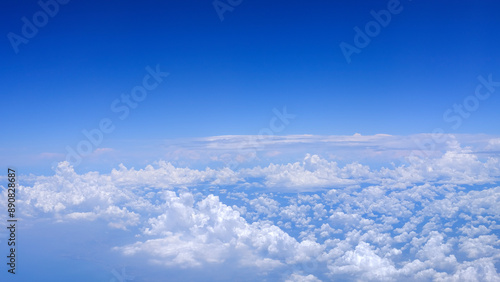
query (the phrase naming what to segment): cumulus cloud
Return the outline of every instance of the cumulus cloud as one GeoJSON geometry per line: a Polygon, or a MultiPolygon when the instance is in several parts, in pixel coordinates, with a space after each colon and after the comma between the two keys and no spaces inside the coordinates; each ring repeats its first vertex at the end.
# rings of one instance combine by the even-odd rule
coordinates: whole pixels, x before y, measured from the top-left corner
{"type": "MultiPolygon", "coordinates": [[[[235,273],[243,269],[252,269],[247,279],[257,281],[279,277],[284,281],[327,281],[332,280],[377,281],[426,280],[449,281],[498,281],[500,256],[499,226],[500,212],[499,161],[493,157],[481,158],[471,149],[450,141],[446,151],[434,156],[412,156],[405,164],[374,168],[369,165],[356,162],[340,163],[315,154],[307,154],[298,161],[237,169],[227,167],[198,169],[179,167],[163,160],[139,169],[120,166],[108,173],[90,172],[79,174],[66,162],[59,163],[52,176],[26,176],[18,191],[18,202],[24,207],[20,211],[27,221],[48,220],[53,224],[87,222],[104,222],[108,229],[126,238],[106,247],[120,258],[146,257],[148,264],[169,271],[173,269],[195,269],[204,274],[213,266],[230,269],[235,273]]],[[[361,135],[346,138],[353,142],[370,142],[361,135]]],[[[4,189],[0,202],[6,203],[7,193],[4,189]]],[[[373,140],[393,137],[380,135],[373,140]]],[[[0,233],[0,240],[5,240],[5,234],[0,233]]]]}
{"type": "Polygon", "coordinates": [[[317,155],[307,154],[302,162],[283,164],[271,164],[266,167],[256,167],[249,169],[242,169],[240,173],[241,177],[260,177],[265,179],[264,185],[271,188],[285,188],[305,191],[328,187],[342,187],[362,184],[363,183],[391,185],[402,185],[406,187],[419,183],[477,184],[486,183],[493,183],[497,181],[500,175],[500,163],[498,159],[492,157],[483,162],[467,148],[461,148],[457,143],[452,144],[453,150],[445,152],[442,156],[433,159],[410,156],[407,164],[392,168],[372,169],[368,166],[353,162],[341,167],[334,161],[328,161],[317,155]]]}
{"type": "Polygon", "coordinates": [[[332,274],[346,274],[350,276],[356,276],[369,281],[379,280],[391,277],[397,271],[390,260],[379,256],[370,244],[361,241],[355,248],[354,250],[350,250],[346,252],[338,259],[333,263],[328,266],[332,274]]]}
{"type": "Polygon", "coordinates": [[[390,163],[392,161],[401,162],[406,157],[410,155],[429,157],[436,157],[450,149],[449,144],[456,141],[485,157],[498,157],[498,137],[485,135],[445,134],[418,134],[407,136],[397,136],[384,134],[368,135],[355,134],[351,136],[290,135],[280,136],[232,135],[176,140],[165,140],[163,146],[166,150],[165,157],[169,160],[177,161],[182,160],[188,161],[193,160],[200,162],[229,164],[239,156],[242,165],[246,163],[255,164],[259,161],[274,162],[277,158],[291,160],[311,152],[326,157],[330,161],[335,160],[345,162],[361,161],[390,163]]]}
{"type": "Polygon", "coordinates": [[[257,267],[268,270],[291,263],[307,260],[321,252],[321,246],[317,243],[308,241],[298,242],[279,228],[267,222],[257,222],[250,224],[240,216],[239,212],[220,202],[218,197],[210,195],[193,206],[193,196],[189,193],[184,193],[178,196],[174,192],[170,192],[167,198],[167,203],[165,213],[149,220],[149,226],[142,232],[148,236],[156,235],[159,239],[152,239],[117,248],[126,255],[133,255],[140,252],[148,253],[152,261],[170,266],[189,267],[199,266],[205,263],[222,263],[230,259],[237,259],[240,265],[257,267]]]}
{"type": "Polygon", "coordinates": [[[318,279],[318,278],[311,274],[307,275],[302,275],[297,273],[293,273],[284,281],[287,282],[318,282],[322,281],[318,279]]]}

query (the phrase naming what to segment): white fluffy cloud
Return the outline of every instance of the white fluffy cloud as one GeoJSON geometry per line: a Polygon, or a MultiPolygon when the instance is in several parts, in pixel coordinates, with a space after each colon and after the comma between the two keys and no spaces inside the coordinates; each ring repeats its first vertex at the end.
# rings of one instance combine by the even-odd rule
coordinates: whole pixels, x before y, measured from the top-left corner
{"type": "Polygon", "coordinates": [[[307,275],[303,275],[296,273],[292,273],[285,282],[318,282],[322,281],[318,279],[318,278],[311,274],[307,275]]]}
{"type": "MultiPolygon", "coordinates": [[[[56,224],[67,222],[105,222],[107,227],[127,239],[108,246],[118,256],[126,258],[147,257],[147,264],[166,269],[196,269],[202,273],[215,265],[237,272],[241,269],[253,269],[247,280],[278,279],[286,281],[359,280],[379,281],[422,280],[455,281],[499,281],[500,243],[498,238],[500,214],[499,160],[492,157],[481,158],[469,148],[464,148],[451,141],[446,152],[429,157],[411,156],[405,164],[375,168],[355,162],[342,165],[314,154],[306,154],[302,161],[238,169],[222,168],[201,170],[176,167],[170,163],[161,161],[141,169],[127,168],[122,165],[108,174],[93,172],[79,174],[66,162],[59,163],[53,176],[26,176],[18,191],[18,202],[23,207],[20,212],[28,220],[48,220],[56,224]]],[[[5,204],[7,195],[4,190],[0,200],[5,204]]]]}
{"type": "Polygon", "coordinates": [[[306,241],[298,242],[293,238],[276,226],[267,222],[257,222],[250,224],[236,211],[219,201],[218,197],[210,195],[193,206],[193,195],[187,192],[178,196],[173,192],[169,192],[166,201],[165,212],[159,216],[149,220],[149,226],[143,232],[146,238],[153,237],[159,237],[117,248],[126,255],[134,255],[140,252],[146,253],[151,257],[151,261],[164,264],[168,266],[191,267],[199,266],[205,263],[223,263],[231,259],[237,259],[242,266],[251,266],[266,270],[281,266],[309,260],[320,253],[322,249],[320,245],[314,242],[306,241]]]}

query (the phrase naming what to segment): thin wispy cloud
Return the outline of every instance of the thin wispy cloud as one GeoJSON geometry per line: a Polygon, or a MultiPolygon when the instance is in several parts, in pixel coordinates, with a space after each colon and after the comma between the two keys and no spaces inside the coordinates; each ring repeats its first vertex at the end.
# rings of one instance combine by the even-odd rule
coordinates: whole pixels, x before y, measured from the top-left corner
{"type": "Polygon", "coordinates": [[[0,154],[0,231],[0,281],[380,281],[500,281],[500,133],[496,125],[500,117],[500,77],[499,2],[491,1],[310,1],[217,0],[207,1],[88,1],[42,0],[1,2],[3,44],[0,83],[2,96],[0,154]]]}
{"type": "MultiPolygon", "coordinates": [[[[32,185],[19,187],[24,216],[34,222],[45,221],[56,229],[80,222],[104,222],[107,230],[117,230],[129,243],[115,244],[108,248],[118,260],[129,261],[137,257],[145,257],[144,263],[169,271],[177,269],[192,269],[203,275],[210,273],[212,268],[228,268],[233,278],[238,276],[238,271],[256,270],[248,279],[255,280],[272,277],[291,281],[301,279],[316,281],[345,278],[375,280],[466,280],[472,277],[482,280],[498,280],[496,268],[500,257],[498,236],[498,204],[500,188],[495,186],[500,175],[500,162],[493,157],[482,163],[470,150],[456,146],[438,158],[414,160],[411,165],[377,170],[359,163],[352,163],[341,167],[316,155],[308,155],[300,162],[241,169],[234,172],[227,168],[198,170],[176,167],[163,161],[140,169],[121,167],[104,174],[93,172],[78,175],[67,162],[59,163],[54,176],[31,176],[32,185]],[[466,191],[464,185],[478,188],[466,191]]],[[[139,276],[142,265],[128,270],[139,276]]]]}

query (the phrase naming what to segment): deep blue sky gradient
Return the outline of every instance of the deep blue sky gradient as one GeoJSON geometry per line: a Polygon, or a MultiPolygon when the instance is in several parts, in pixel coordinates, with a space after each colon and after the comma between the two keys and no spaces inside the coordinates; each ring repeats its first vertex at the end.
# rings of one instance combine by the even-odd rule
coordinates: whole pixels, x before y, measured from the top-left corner
{"type": "MultiPolygon", "coordinates": [[[[429,161],[428,169],[436,168],[460,179],[462,171],[473,181],[486,175],[497,178],[495,158],[484,163],[467,163],[477,155],[483,157],[498,156],[499,140],[477,135],[500,136],[500,87],[456,128],[442,118],[445,112],[474,93],[480,75],[500,82],[500,1],[450,1],[401,0],[402,9],[359,54],[353,54],[351,63],[347,62],[339,46],[342,41],[354,45],[355,27],[363,29],[373,18],[370,12],[385,9],[390,1],[342,0],[277,1],[245,0],[220,20],[211,0],[137,0],[71,1],[59,7],[59,12],[15,53],[7,36],[11,32],[21,35],[23,17],[30,19],[41,9],[37,0],[3,0],[0,4],[0,98],[0,169],[15,168],[23,191],[56,199],[69,204],[65,212],[41,212],[41,207],[20,197],[21,211],[41,216],[40,221],[21,220],[18,281],[33,281],[47,277],[76,281],[111,281],[113,269],[122,264],[131,266],[138,281],[171,273],[172,280],[194,280],[207,272],[163,268],[147,264],[150,257],[123,257],[111,248],[149,239],[137,236],[157,214],[140,209],[142,223],[130,230],[112,230],[105,221],[47,224],[73,212],[86,212],[121,204],[116,197],[101,205],[85,189],[98,186],[107,192],[111,183],[89,182],[65,170],[52,179],[35,177],[29,174],[52,175],[56,163],[65,160],[67,145],[73,148],[85,138],[81,130],[96,129],[103,118],[110,118],[117,129],[106,135],[98,148],[110,150],[87,158],[74,170],[81,175],[93,170],[108,173],[120,164],[139,170],[163,158],[178,168],[187,166],[202,171],[207,167],[216,170],[227,165],[223,156],[236,159],[237,137],[213,141],[205,137],[223,135],[257,135],[274,117],[273,109],[284,109],[296,116],[279,135],[308,134],[315,135],[392,134],[406,138],[355,139],[346,142],[325,138],[313,138],[309,143],[284,139],[256,152],[257,158],[239,163],[234,169],[268,167],[272,161],[316,171],[309,154],[317,154],[319,171],[330,172],[329,165],[367,164],[376,169],[383,167],[397,175],[406,168],[402,162],[407,151],[418,150],[408,136],[441,128],[447,133],[465,134],[465,145],[483,142],[471,150],[455,150],[442,161],[429,161]],[[122,121],[110,107],[112,102],[142,83],[147,65],[171,74],[122,121]],[[83,207],[68,200],[85,197],[90,200],[83,207]],[[46,193],[36,194],[40,189],[46,189],[46,193]]],[[[413,203],[401,200],[414,195],[401,193],[391,200],[363,194],[364,181],[346,205],[349,214],[354,203],[388,204],[405,212],[407,207],[417,215],[420,208],[413,209],[413,203]]],[[[235,270],[243,278],[248,270],[215,265],[203,279],[224,279],[235,270]]],[[[266,172],[245,180],[257,187],[250,187],[249,194],[265,192],[266,172]]],[[[206,184],[205,180],[190,189],[217,194],[223,189],[238,191],[235,187],[206,184]]],[[[430,197],[431,204],[449,196],[456,203],[466,192],[447,190],[430,197]]],[[[146,188],[129,179],[138,203],[143,196],[137,188],[146,188]]],[[[127,199],[121,207],[132,210],[137,204],[127,199]]],[[[241,200],[232,202],[221,196],[223,202],[243,207],[241,200]]],[[[302,230],[295,228],[286,232],[298,238],[302,230]]],[[[295,174],[297,170],[282,168],[283,176],[295,174]]],[[[483,211],[494,215],[485,199],[483,211]]],[[[275,186],[295,184],[286,178],[275,186]]],[[[283,196],[280,201],[282,209],[287,205],[283,196]]],[[[299,188],[308,191],[310,182],[299,188]]],[[[278,191],[291,187],[272,187],[278,191]]],[[[311,179],[299,174],[306,183],[311,179]]],[[[447,146],[438,143],[438,151],[447,146]]],[[[369,217],[368,213],[352,214],[369,217]]],[[[154,196],[164,201],[162,194],[154,196]]]]}
{"type": "MultiPolygon", "coordinates": [[[[104,140],[185,138],[231,134],[255,134],[268,125],[273,109],[285,106],[297,117],[282,134],[363,135],[382,133],[400,135],[428,132],[439,126],[449,133],[477,133],[500,134],[497,122],[500,118],[500,89],[492,95],[456,130],[441,117],[445,111],[474,93],[478,75],[492,75],[494,81],[500,81],[500,39],[499,3],[495,1],[401,1],[402,12],[393,16],[391,21],[348,65],[339,47],[340,42],[353,43],[355,25],[362,28],[372,19],[369,11],[385,9],[388,1],[244,1],[220,21],[211,1],[183,1],[70,1],[26,44],[20,44],[18,55],[14,52],[7,37],[9,31],[21,35],[22,17],[30,18],[40,8],[36,1],[3,1],[0,8],[2,17],[0,50],[2,60],[0,72],[3,132],[11,132],[0,141],[4,154],[12,150],[29,154],[47,152],[63,153],[66,145],[74,146],[83,136],[80,130],[96,128],[103,117],[115,120],[116,130],[104,140]],[[146,67],[158,65],[171,75],[121,122],[110,109],[111,102],[141,83],[146,67]]],[[[102,147],[113,147],[104,142],[102,147]]]]}

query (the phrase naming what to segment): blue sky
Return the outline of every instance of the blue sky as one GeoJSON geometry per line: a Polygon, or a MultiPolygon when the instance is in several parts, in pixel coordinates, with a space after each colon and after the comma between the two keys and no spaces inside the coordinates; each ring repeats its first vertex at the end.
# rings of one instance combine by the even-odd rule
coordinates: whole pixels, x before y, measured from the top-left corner
{"type": "MultiPolygon", "coordinates": [[[[494,94],[456,130],[442,118],[445,111],[474,93],[478,76],[492,75],[494,82],[499,80],[497,51],[500,43],[496,38],[500,25],[495,14],[498,3],[491,1],[473,3],[464,1],[431,3],[422,1],[401,1],[401,9],[360,54],[353,54],[348,64],[338,45],[342,42],[353,44],[356,26],[363,28],[373,18],[369,11],[386,9],[388,1],[364,2],[342,1],[284,2],[244,1],[231,12],[225,12],[222,23],[211,2],[169,1],[162,3],[155,1],[108,1],[102,4],[70,2],[60,6],[60,10],[28,43],[19,45],[17,55],[6,36],[2,45],[3,63],[2,73],[3,119],[15,121],[16,135],[1,140],[3,147],[25,148],[29,154],[46,152],[62,153],[66,145],[76,144],[82,137],[81,130],[95,128],[103,117],[117,118],[110,110],[110,103],[140,83],[146,66],[159,66],[171,75],[141,103],[126,120],[118,124],[116,131],[105,137],[106,141],[129,139],[160,139],[213,136],[231,134],[254,134],[270,119],[272,108],[285,106],[298,117],[282,134],[351,135],[355,133],[404,135],[428,132],[439,126],[449,133],[475,133],[498,134],[498,129],[490,124],[499,118],[497,111],[500,101],[494,94]]],[[[2,32],[6,35],[11,32],[21,35],[22,17],[30,18],[42,8],[33,1],[4,2],[2,32]]]]}
{"type": "MultiPolygon", "coordinates": [[[[498,1],[257,1],[239,0],[193,1],[109,1],[19,0],[0,3],[2,67],[0,71],[2,136],[0,140],[0,167],[16,167],[20,175],[18,200],[23,226],[19,281],[38,278],[55,281],[49,264],[65,266],[56,279],[120,281],[116,273],[126,268],[137,281],[161,281],[165,275],[181,281],[210,279],[228,281],[235,277],[250,281],[409,280],[498,279],[500,271],[498,210],[500,166],[500,111],[500,26],[498,1]],[[341,47],[347,44],[358,51],[346,56],[341,47]],[[28,25],[42,20],[47,19],[33,32],[28,25]],[[30,258],[44,256],[45,266],[30,258]],[[52,231],[62,234],[60,241],[51,237],[52,231]],[[140,94],[135,102],[122,97],[140,94]],[[219,13],[214,5],[231,9],[219,13]]],[[[6,235],[2,227],[0,251],[3,255],[6,235]]],[[[7,192],[2,188],[1,207],[7,202],[7,192]]]]}

